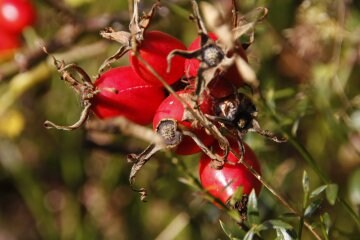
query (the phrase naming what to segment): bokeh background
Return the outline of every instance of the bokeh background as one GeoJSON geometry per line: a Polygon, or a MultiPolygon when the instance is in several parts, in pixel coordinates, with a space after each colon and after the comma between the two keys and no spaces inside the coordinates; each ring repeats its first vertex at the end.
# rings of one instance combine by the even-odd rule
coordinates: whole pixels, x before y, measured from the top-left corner
{"type": "MultiPolygon", "coordinates": [[[[131,166],[126,159],[126,154],[142,151],[148,143],[129,136],[80,129],[70,132],[44,129],[43,122],[48,119],[57,123],[70,124],[78,119],[81,108],[79,100],[74,92],[60,80],[60,75],[55,69],[50,58],[29,59],[32,53],[38,53],[40,46],[48,44],[56,57],[83,67],[92,76],[96,76],[99,66],[120,47],[117,43],[101,39],[99,31],[108,25],[117,30],[126,30],[129,22],[128,1],[65,0],[61,1],[38,0],[32,1],[37,11],[37,22],[22,32],[22,46],[11,56],[0,61],[0,240],[26,239],[229,239],[219,224],[220,218],[236,237],[239,228],[225,212],[204,200],[202,191],[189,185],[189,175],[197,176],[198,155],[186,157],[176,156],[168,152],[158,154],[140,171],[136,185],[147,187],[149,195],[146,203],[141,202],[137,193],[131,190],[128,180],[131,166]],[[95,19],[94,23],[84,30],[78,22],[95,19]],[[53,46],[55,40],[63,44],[53,46]]],[[[263,177],[296,209],[301,212],[303,201],[302,175],[305,169],[309,175],[311,191],[327,183],[337,184],[339,197],[349,203],[359,222],[360,202],[360,2],[355,0],[240,0],[238,5],[243,15],[258,7],[268,7],[268,17],[256,26],[254,43],[247,49],[250,64],[256,72],[261,83],[260,90],[265,98],[256,102],[260,113],[259,120],[263,127],[280,134],[290,133],[292,137],[288,143],[276,144],[250,132],[245,140],[255,151],[262,165],[263,177]]],[[[187,18],[191,12],[190,0],[162,1],[162,6],[151,27],[168,33],[180,39],[187,45],[196,37],[196,26],[187,18]]],[[[323,192],[320,197],[324,200],[308,220],[320,234],[321,217],[327,216],[330,221],[329,239],[359,239],[360,231],[354,219],[339,201],[332,205],[328,203],[323,192]]],[[[299,218],[286,216],[288,209],[284,208],[269,191],[263,188],[258,200],[261,220],[280,218],[298,230],[299,218]]],[[[263,239],[275,239],[273,231],[264,231],[263,239]]],[[[153,1],[147,0],[141,3],[142,10],[149,9],[153,1]]],[[[315,239],[305,228],[301,239],[315,239]]],[[[125,57],[115,64],[125,65],[129,62],[125,57]]],[[[230,0],[223,0],[216,3],[229,4],[230,0]]]]}

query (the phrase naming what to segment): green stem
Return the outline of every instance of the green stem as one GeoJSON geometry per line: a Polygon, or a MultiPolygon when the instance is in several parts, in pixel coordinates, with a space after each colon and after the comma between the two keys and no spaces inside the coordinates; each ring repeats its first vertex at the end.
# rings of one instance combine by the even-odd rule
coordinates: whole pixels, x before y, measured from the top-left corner
{"type": "MultiPolygon", "coordinates": [[[[302,238],[302,233],[305,220],[304,213],[305,215],[306,208],[308,204],[309,197],[309,193],[308,184],[307,187],[304,186],[304,193],[303,204],[300,219],[298,233],[298,239],[301,240],[302,238]]],[[[304,176],[307,176],[306,170],[304,173],[304,176]]],[[[304,181],[303,184],[304,185],[304,181]]]]}

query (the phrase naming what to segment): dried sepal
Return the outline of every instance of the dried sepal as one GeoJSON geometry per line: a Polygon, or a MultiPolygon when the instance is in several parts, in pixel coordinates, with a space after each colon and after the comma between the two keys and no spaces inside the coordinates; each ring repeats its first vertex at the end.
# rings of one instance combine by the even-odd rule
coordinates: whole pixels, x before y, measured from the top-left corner
{"type": "Polygon", "coordinates": [[[164,119],[159,122],[156,128],[156,133],[164,140],[160,143],[158,142],[150,144],[144,151],[139,154],[128,154],[128,162],[133,163],[133,164],[129,178],[129,181],[133,190],[140,193],[142,201],[145,200],[146,192],[145,188],[137,189],[133,187],[136,179],[136,175],[141,169],[151,158],[154,154],[161,150],[168,149],[176,149],[182,141],[183,136],[187,136],[191,137],[201,150],[213,160],[212,163],[214,167],[220,169],[225,163],[227,156],[229,152],[229,145],[223,144],[224,146],[226,145],[224,153],[222,156],[213,153],[211,149],[207,148],[203,142],[192,132],[187,128],[181,125],[178,125],[176,120],[170,119],[164,119]]]}
{"type": "Polygon", "coordinates": [[[213,111],[214,111],[215,116],[205,115],[207,118],[215,124],[218,124],[222,129],[227,130],[228,134],[237,139],[238,144],[240,151],[240,157],[239,162],[242,162],[245,153],[245,149],[243,143],[243,139],[245,135],[249,132],[255,132],[273,141],[279,143],[287,141],[285,138],[279,137],[273,133],[267,130],[263,130],[260,126],[256,118],[258,114],[257,110],[251,99],[242,93],[236,92],[234,94],[227,97],[222,98],[215,102],[213,111]]]}
{"type": "Polygon", "coordinates": [[[258,23],[265,19],[268,13],[268,9],[264,7],[259,7],[255,9],[246,14],[241,16],[237,16],[235,22],[236,20],[235,25],[232,30],[233,35],[235,40],[240,38],[240,37],[245,35],[249,38],[248,42],[243,42],[242,45],[247,47],[251,45],[254,41],[255,27],[258,23]]]}
{"type": "MultiPolygon", "coordinates": [[[[223,49],[226,54],[231,51],[237,53],[231,50],[239,44],[237,41],[240,37],[244,35],[248,35],[250,39],[249,43],[245,43],[249,45],[253,42],[254,38],[254,29],[256,24],[261,21],[266,17],[268,12],[267,8],[261,7],[257,8],[249,13],[243,16],[239,16],[238,9],[237,11],[236,5],[233,0],[233,28],[231,29],[229,25],[221,15],[218,9],[209,3],[205,2],[201,2],[200,6],[205,17],[207,24],[217,35],[224,44],[225,45],[223,49]]],[[[251,85],[254,88],[258,88],[259,83],[254,72],[250,66],[246,62],[242,57],[235,54],[233,57],[239,72],[241,73],[246,83],[251,85]]],[[[222,63],[218,64],[222,66],[222,63]]]]}
{"type": "MultiPolygon", "coordinates": [[[[215,79],[235,64],[242,76],[244,74],[244,81],[248,84],[255,88],[259,87],[259,83],[254,72],[251,68],[236,50],[240,46],[237,41],[237,37],[235,38],[230,26],[215,7],[209,3],[201,2],[201,7],[205,16],[205,19],[212,30],[220,40],[215,42],[208,36],[202,19],[200,15],[198,6],[196,1],[192,1],[193,7],[193,20],[195,21],[201,41],[200,48],[192,51],[183,51],[175,50],[168,55],[168,64],[173,56],[177,55],[188,59],[193,58],[199,59],[200,63],[196,78],[196,83],[195,92],[197,97],[206,90],[209,83],[214,79],[215,79]]],[[[237,18],[233,21],[236,27],[238,27],[236,23],[240,21],[237,13],[232,16],[237,18]]],[[[167,68],[170,68],[169,63],[167,68]]]]}
{"type": "Polygon", "coordinates": [[[142,16],[139,16],[139,8],[138,6],[139,0],[134,0],[133,3],[133,15],[129,25],[129,28],[131,35],[135,37],[136,41],[142,42],[144,33],[149,26],[154,15],[157,9],[160,5],[160,1],[159,0],[155,3],[153,4],[151,9],[148,13],[144,12],[142,16]]]}
{"type": "Polygon", "coordinates": [[[119,48],[117,52],[105,60],[98,70],[98,74],[100,74],[112,66],[110,65],[115,62],[124,56],[130,49],[128,46],[124,45],[119,48]]]}
{"type": "Polygon", "coordinates": [[[73,125],[65,126],[58,125],[50,121],[46,120],[44,123],[44,127],[48,129],[50,129],[54,128],[60,130],[71,131],[79,128],[83,126],[85,123],[89,115],[91,104],[91,103],[87,101],[85,104],[84,108],[81,113],[80,119],[75,123],[73,125]]]}
{"type": "Polygon", "coordinates": [[[176,148],[180,143],[182,139],[182,133],[179,132],[177,126],[177,121],[169,119],[165,119],[160,122],[156,128],[156,133],[160,135],[163,141],[150,144],[144,151],[139,154],[130,154],[127,156],[128,162],[133,164],[129,178],[130,184],[133,190],[141,194],[141,200],[144,201],[147,194],[145,188],[137,189],[133,187],[136,179],[136,175],[141,169],[151,158],[154,154],[161,150],[168,149],[176,148]]]}
{"type": "Polygon", "coordinates": [[[143,31],[147,31],[146,30],[150,25],[153,18],[156,12],[156,11],[160,6],[160,0],[157,0],[152,6],[149,12],[143,12],[143,15],[140,17],[139,24],[140,29],[143,29],[143,31]]]}
{"type": "Polygon", "coordinates": [[[133,164],[129,178],[130,185],[132,189],[133,190],[140,193],[141,197],[141,201],[145,201],[146,195],[147,197],[147,192],[145,188],[136,189],[134,186],[136,178],[136,175],[141,169],[151,158],[154,154],[160,150],[164,149],[164,146],[160,144],[150,144],[142,153],[138,154],[129,154],[127,157],[128,162],[133,164]]]}
{"type": "Polygon", "coordinates": [[[257,120],[255,119],[253,119],[252,122],[252,128],[249,128],[248,131],[251,132],[255,132],[275,142],[280,143],[286,142],[288,140],[284,137],[280,137],[275,135],[275,134],[268,130],[263,130],[260,126],[257,120]]]}
{"type": "MultiPolygon", "coordinates": [[[[171,68],[171,61],[174,56],[180,56],[187,59],[198,58],[200,57],[201,53],[201,49],[196,50],[192,51],[183,50],[177,49],[175,49],[168,54],[167,59],[167,72],[170,72],[171,68]]],[[[200,58],[199,60],[201,60],[200,58]]]]}
{"type": "Polygon", "coordinates": [[[134,0],[133,11],[132,19],[129,24],[129,31],[116,31],[111,28],[107,28],[100,32],[101,36],[107,39],[116,41],[123,45],[123,46],[130,47],[133,45],[134,39],[136,43],[137,42],[141,42],[144,38],[143,37],[144,33],[149,26],[154,15],[156,11],[160,4],[159,0],[155,3],[154,3],[150,11],[146,13],[144,12],[142,16],[139,17],[138,0],[134,0]]]}
{"type": "Polygon", "coordinates": [[[198,29],[198,32],[200,36],[205,35],[207,35],[207,29],[206,29],[203,21],[201,17],[198,5],[196,1],[194,0],[192,0],[193,15],[191,17],[192,20],[195,21],[196,25],[198,29]]]}
{"type": "Polygon", "coordinates": [[[145,11],[142,16],[139,16],[139,11],[138,6],[139,0],[133,0],[133,13],[132,18],[129,24],[129,31],[116,31],[109,27],[100,32],[101,36],[106,39],[116,41],[122,45],[117,52],[104,61],[104,62],[99,69],[99,74],[109,67],[110,67],[110,64],[118,60],[125,55],[128,51],[132,49],[136,52],[137,47],[144,39],[144,33],[149,26],[154,15],[156,11],[160,4],[159,0],[154,3],[150,11],[146,13],[145,11]]]}
{"type": "Polygon", "coordinates": [[[212,31],[216,33],[216,34],[227,47],[228,49],[232,49],[234,46],[233,35],[232,37],[231,29],[229,25],[216,7],[211,4],[207,2],[200,2],[200,7],[204,16],[205,22],[206,20],[207,25],[211,30],[212,31]]]}
{"type": "MultiPolygon", "coordinates": [[[[69,131],[74,130],[83,126],[87,119],[90,111],[91,105],[91,99],[96,95],[98,91],[97,91],[92,83],[91,79],[85,70],[75,64],[70,64],[66,65],[64,61],[57,60],[52,54],[51,56],[58,71],[61,75],[61,79],[65,81],[74,91],[78,93],[81,99],[81,103],[84,108],[83,109],[80,117],[78,121],[70,126],[64,126],[58,125],[50,121],[45,121],[44,125],[47,129],[56,128],[56,129],[69,131]],[[82,80],[78,80],[74,75],[74,74],[81,79],[82,80]]],[[[46,49],[44,47],[44,52],[48,53],[46,49]]]]}
{"type": "Polygon", "coordinates": [[[129,32],[125,31],[116,31],[113,29],[109,27],[110,28],[107,28],[102,31],[100,31],[100,35],[104,38],[110,40],[112,40],[118,42],[124,46],[130,46],[131,35],[129,32]]]}

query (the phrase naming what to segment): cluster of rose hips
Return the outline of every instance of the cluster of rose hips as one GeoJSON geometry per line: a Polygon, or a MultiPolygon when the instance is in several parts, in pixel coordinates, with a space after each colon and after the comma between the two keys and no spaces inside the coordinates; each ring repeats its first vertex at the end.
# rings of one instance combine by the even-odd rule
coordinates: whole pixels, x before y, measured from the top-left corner
{"type": "MultiPolygon", "coordinates": [[[[139,55],[170,85],[182,80],[186,82],[180,89],[175,87],[176,92],[165,98],[157,108],[153,117],[153,129],[163,137],[167,148],[172,149],[177,155],[190,155],[204,151],[200,157],[199,168],[200,182],[205,190],[224,204],[228,203],[238,187],[242,187],[242,193],[246,196],[254,189],[258,194],[262,185],[231,151],[228,155],[225,150],[221,148],[218,142],[200,122],[192,116],[188,108],[192,109],[209,119],[212,124],[231,130],[238,128],[237,124],[244,124],[243,129],[251,129],[252,113],[257,111],[249,98],[236,92],[238,88],[244,86],[244,81],[234,65],[211,80],[199,97],[196,93],[196,80],[201,69],[201,58],[184,59],[177,57],[171,58],[172,62],[170,72],[166,72],[166,65],[160,65],[155,63],[166,62],[166,56],[172,51],[186,48],[178,46],[178,41],[169,36],[159,32],[150,32],[144,35],[144,43],[148,41],[147,34],[161,34],[161,39],[166,39],[166,44],[169,49],[166,55],[152,54],[148,55],[146,49],[142,49],[143,44],[139,48],[139,55]],[[215,166],[213,156],[223,156],[226,155],[225,162],[219,166],[215,166]],[[171,73],[171,79],[167,74],[171,73]]],[[[230,133],[226,136],[229,141],[230,148],[243,158],[245,162],[260,174],[260,167],[255,155],[249,147],[236,134],[230,133]]],[[[187,52],[197,52],[205,54],[205,58],[211,57],[213,48],[217,48],[218,37],[213,33],[209,33],[208,37],[213,40],[213,46],[201,46],[201,37],[197,37],[188,47],[187,52]]],[[[140,65],[136,57],[132,55],[131,62],[134,69],[148,83],[159,85],[160,81],[152,76],[145,66],[140,65]],[[147,78],[148,74],[152,78],[147,78]]],[[[150,145],[151,152],[147,149],[141,154],[131,154],[129,158],[135,166],[144,164],[154,153],[155,146],[150,145]]],[[[237,49],[241,57],[247,58],[244,50],[240,44],[237,49]]],[[[154,44],[154,49],[162,45],[154,44]]],[[[132,178],[136,172],[132,172],[132,178]]]]}
{"type": "MultiPolygon", "coordinates": [[[[241,186],[244,199],[254,189],[258,194],[262,185],[248,168],[260,174],[259,163],[251,149],[243,141],[243,136],[249,131],[253,131],[278,142],[283,141],[271,133],[261,129],[256,119],[257,111],[250,98],[237,90],[245,85],[241,74],[234,62],[221,65],[226,60],[235,55],[247,61],[245,51],[241,44],[236,42],[231,50],[225,50],[216,33],[208,33],[203,29],[188,48],[179,40],[165,33],[158,31],[148,31],[146,26],[141,25],[141,20],[148,20],[153,13],[153,8],[151,13],[135,24],[136,32],[131,33],[108,30],[102,34],[109,38],[120,42],[124,45],[112,60],[128,54],[130,65],[113,68],[104,72],[92,83],[85,71],[74,65],[65,65],[59,61],[55,62],[64,79],[80,94],[84,107],[83,117],[76,124],[66,127],[60,126],[48,121],[44,124],[48,127],[70,130],[77,128],[85,121],[90,111],[102,119],[122,116],[138,124],[146,125],[152,122],[154,131],[164,139],[162,144],[152,144],[140,154],[129,154],[128,159],[134,164],[130,176],[131,185],[140,168],[159,150],[165,148],[173,150],[177,155],[189,155],[203,152],[200,158],[199,167],[200,182],[205,190],[226,205],[237,189],[241,186]],[[72,74],[67,74],[69,69],[75,70],[82,78],[81,82],[75,79],[72,74]]],[[[201,20],[197,15],[198,26],[201,20]]]]}
{"type": "Polygon", "coordinates": [[[8,55],[12,53],[16,49],[20,46],[20,36],[22,32],[25,28],[34,24],[36,17],[36,12],[32,5],[30,1],[26,0],[0,0],[0,57],[8,55]]]}

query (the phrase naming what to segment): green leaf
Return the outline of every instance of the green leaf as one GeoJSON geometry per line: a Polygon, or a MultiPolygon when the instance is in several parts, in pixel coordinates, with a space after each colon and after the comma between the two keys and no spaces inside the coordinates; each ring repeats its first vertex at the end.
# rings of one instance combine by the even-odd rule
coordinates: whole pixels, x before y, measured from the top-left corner
{"type": "Polygon", "coordinates": [[[318,208],[320,207],[323,200],[321,199],[316,199],[315,201],[311,202],[307,208],[306,208],[304,213],[304,217],[307,218],[313,215],[318,208]]]}
{"type": "Polygon", "coordinates": [[[330,216],[326,211],[324,214],[320,216],[320,220],[323,225],[325,229],[326,234],[328,235],[330,230],[331,225],[331,223],[332,225],[330,216]]]}
{"type": "Polygon", "coordinates": [[[309,197],[310,185],[309,181],[309,177],[306,171],[303,172],[302,183],[304,193],[303,202],[303,208],[305,208],[307,206],[309,197]]]}
{"type": "Polygon", "coordinates": [[[242,228],[239,228],[239,225],[233,221],[232,222],[232,223],[225,224],[223,221],[219,220],[220,225],[223,231],[228,238],[232,240],[238,240],[243,239],[246,233],[242,228]]]}
{"type": "Polygon", "coordinates": [[[281,220],[276,219],[274,220],[268,220],[267,222],[271,224],[272,226],[271,228],[276,230],[278,240],[279,239],[289,240],[292,239],[296,239],[297,237],[296,231],[294,229],[291,225],[281,220]]]}
{"type": "Polygon", "coordinates": [[[312,191],[310,195],[310,198],[314,198],[320,195],[328,186],[329,185],[323,185],[319,187],[312,191]]]}
{"type": "MultiPolygon", "coordinates": [[[[237,222],[241,222],[241,218],[242,219],[240,214],[238,210],[237,209],[231,208],[232,209],[227,209],[227,211],[226,211],[228,216],[232,218],[233,220],[237,222]]],[[[216,203],[220,204],[224,204],[220,201],[216,203]]],[[[224,205],[223,205],[224,207],[226,206],[224,205]]]]}
{"type": "Polygon", "coordinates": [[[288,231],[290,230],[284,229],[276,229],[276,240],[290,240],[294,239],[295,240],[297,235],[296,236],[296,232],[294,230],[290,232],[288,231]],[[295,232],[295,236],[294,234],[295,232]]]}
{"type": "Polygon", "coordinates": [[[271,228],[276,229],[281,229],[279,228],[288,229],[292,229],[293,227],[289,224],[281,220],[276,219],[272,220],[268,220],[263,223],[267,223],[271,225],[271,228]]]}
{"type": "Polygon", "coordinates": [[[302,182],[303,190],[306,196],[307,194],[308,196],[308,194],[310,190],[309,181],[309,177],[306,171],[304,171],[303,174],[302,182]]]}
{"type": "Polygon", "coordinates": [[[277,236],[276,240],[277,239],[282,240],[289,240],[296,239],[297,237],[296,231],[294,229],[291,225],[281,220],[277,219],[272,219],[274,220],[268,220],[258,225],[254,225],[246,234],[244,238],[244,240],[252,240],[255,235],[259,235],[260,237],[260,232],[265,230],[269,230],[273,229],[276,230],[277,236]]]}
{"type": "Polygon", "coordinates": [[[259,231],[258,226],[255,226],[251,228],[246,234],[243,239],[244,240],[252,240],[255,235],[259,235],[259,231]]]}
{"type": "Polygon", "coordinates": [[[259,224],[260,221],[258,208],[256,195],[254,190],[252,190],[249,196],[249,198],[247,206],[247,215],[248,221],[250,225],[254,225],[259,224]]]}
{"type": "Polygon", "coordinates": [[[349,180],[348,191],[349,196],[350,200],[353,205],[360,205],[360,168],[357,168],[352,174],[349,180]]]}
{"type": "Polygon", "coordinates": [[[232,239],[232,235],[231,232],[225,224],[220,220],[219,221],[220,225],[222,229],[226,236],[230,239],[232,239]]]}
{"type": "Polygon", "coordinates": [[[326,190],[326,197],[328,201],[331,205],[334,205],[336,201],[338,192],[338,185],[336,184],[329,184],[326,190]]]}
{"type": "Polygon", "coordinates": [[[246,235],[245,234],[244,240],[252,240],[255,234],[255,233],[250,230],[249,230],[246,235]]]}

